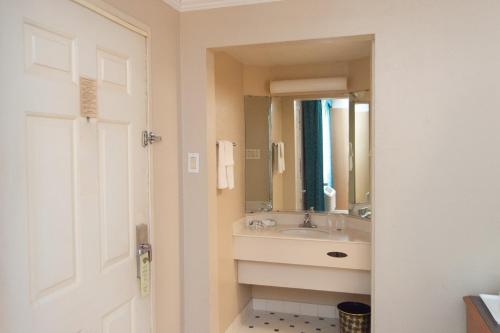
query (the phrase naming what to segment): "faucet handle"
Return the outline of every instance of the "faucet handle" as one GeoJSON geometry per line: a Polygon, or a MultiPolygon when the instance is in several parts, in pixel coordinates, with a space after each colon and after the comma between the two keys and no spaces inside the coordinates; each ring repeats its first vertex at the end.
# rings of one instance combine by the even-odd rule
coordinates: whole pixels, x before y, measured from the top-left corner
{"type": "Polygon", "coordinates": [[[314,213],[315,211],[313,206],[311,206],[308,211],[310,213],[314,213]]]}

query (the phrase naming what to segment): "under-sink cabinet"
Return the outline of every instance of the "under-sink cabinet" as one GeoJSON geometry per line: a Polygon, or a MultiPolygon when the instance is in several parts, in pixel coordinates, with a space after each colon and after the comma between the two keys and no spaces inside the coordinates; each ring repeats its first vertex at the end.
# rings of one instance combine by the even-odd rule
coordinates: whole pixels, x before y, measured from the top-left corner
{"type": "Polygon", "coordinates": [[[308,237],[299,233],[290,235],[287,231],[293,226],[282,225],[264,230],[250,230],[242,223],[235,226],[233,236],[233,253],[238,266],[238,283],[247,284],[328,291],[364,294],[370,294],[371,266],[371,250],[370,233],[353,229],[329,232],[328,230],[319,228],[324,234],[320,237],[308,237]]]}

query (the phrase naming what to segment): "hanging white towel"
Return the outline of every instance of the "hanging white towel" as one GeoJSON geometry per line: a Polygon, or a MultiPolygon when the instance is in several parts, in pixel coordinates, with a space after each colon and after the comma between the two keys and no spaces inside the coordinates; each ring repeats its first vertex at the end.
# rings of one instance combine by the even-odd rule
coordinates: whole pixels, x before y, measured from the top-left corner
{"type": "Polygon", "coordinates": [[[278,142],[273,145],[274,165],[274,169],[277,173],[282,174],[285,170],[285,164],[284,147],[284,143],[282,142],[278,142]]]}
{"type": "Polygon", "coordinates": [[[222,140],[218,142],[218,168],[217,166],[218,174],[218,189],[234,189],[234,168],[233,145],[231,141],[222,140]]]}
{"type": "Polygon", "coordinates": [[[233,189],[234,187],[234,156],[233,149],[234,151],[233,143],[228,141],[225,141],[225,156],[226,170],[228,189],[233,189]]]}
{"type": "Polygon", "coordinates": [[[217,162],[217,185],[218,189],[225,189],[228,187],[227,182],[227,176],[225,162],[225,145],[222,143],[225,141],[218,141],[217,144],[217,153],[218,157],[217,162]]]}

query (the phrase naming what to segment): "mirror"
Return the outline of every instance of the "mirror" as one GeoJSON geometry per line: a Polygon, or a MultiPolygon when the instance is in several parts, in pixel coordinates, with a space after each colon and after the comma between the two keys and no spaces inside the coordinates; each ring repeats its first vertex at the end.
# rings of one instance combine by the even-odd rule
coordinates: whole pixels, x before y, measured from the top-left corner
{"type": "Polygon", "coordinates": [[[327,212],[351,214],[367,218],[371,216],[370,201],[371,186],[370,171],[370,106],[369,93],[365,91],[336,96],[275,96],[271,97],[245,96],[246,159],[246,211],[303,211],[313,207],[316,212],[327,212]]]}
{"type": "Polygon", "coordinates": [[[245,96],[244,101],[245,125],[245,189],[246,211],[267,211],[272,209],[272,200],[271,195],[272,191],[271,172],[272,172],[270,142],[271,124],[270,120],[271,110],[271,97],[263,97],[245,96]]]}

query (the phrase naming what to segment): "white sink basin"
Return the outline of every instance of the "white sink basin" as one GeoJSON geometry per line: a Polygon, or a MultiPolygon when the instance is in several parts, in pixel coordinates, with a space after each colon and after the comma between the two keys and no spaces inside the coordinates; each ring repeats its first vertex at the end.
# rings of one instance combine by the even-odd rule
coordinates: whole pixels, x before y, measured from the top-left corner
{"type": "Polygon", "coordinates": [[[279,233],[292,236],[311,238],[328,238],[329,236],[328,232],[326,231],[316,229],[304,228],[292,228],[288,229],[284,229],[279,231],[279,233]]]}

